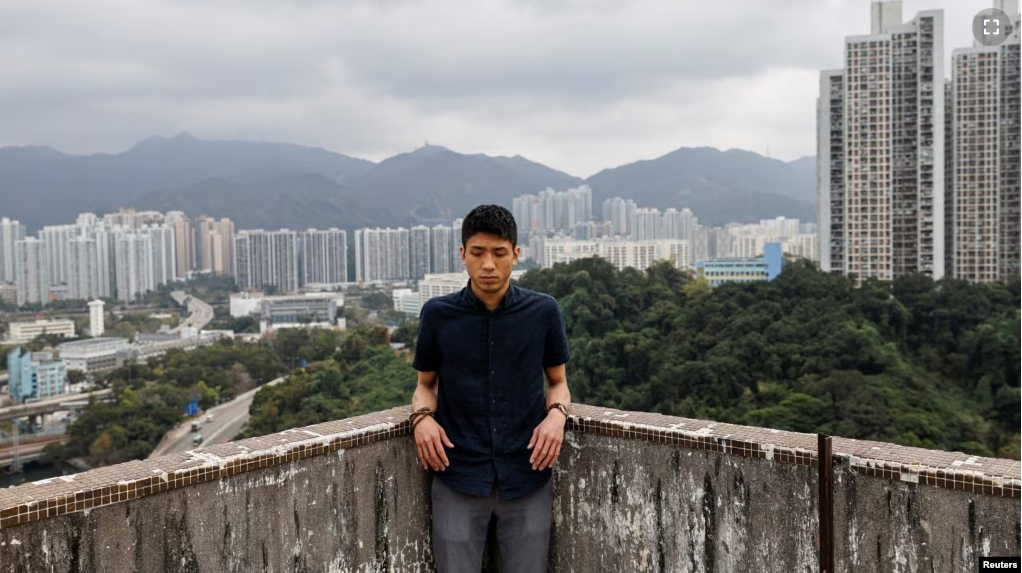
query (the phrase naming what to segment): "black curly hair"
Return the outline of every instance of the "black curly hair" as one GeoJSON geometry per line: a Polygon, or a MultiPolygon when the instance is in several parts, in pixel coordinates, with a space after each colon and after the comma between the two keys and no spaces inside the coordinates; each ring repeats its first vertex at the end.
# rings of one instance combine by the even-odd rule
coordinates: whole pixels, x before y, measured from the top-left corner
{"type": "Polygon", "coordinates": [[[505,208],[497,205],[480,205],[472,210],[464,219],[462,223],[462,246],[467,248],[467,242],[469,238],[478,233],[483,233],[493,235],[509,241],[514,249],[517,245],[517,227],[512,213],[505,208]]]}

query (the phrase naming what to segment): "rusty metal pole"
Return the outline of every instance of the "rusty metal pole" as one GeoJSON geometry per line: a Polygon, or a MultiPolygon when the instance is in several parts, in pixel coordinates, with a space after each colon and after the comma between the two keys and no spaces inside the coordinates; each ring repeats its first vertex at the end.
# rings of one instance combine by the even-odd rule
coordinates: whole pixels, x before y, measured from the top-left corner
{"type": "Polygon", "coordinates": [[[833,504],[833,462],[832,437],[818,433],[819,514],[820,564],[819,573],[834,573],[834,527],[833,504]]]}

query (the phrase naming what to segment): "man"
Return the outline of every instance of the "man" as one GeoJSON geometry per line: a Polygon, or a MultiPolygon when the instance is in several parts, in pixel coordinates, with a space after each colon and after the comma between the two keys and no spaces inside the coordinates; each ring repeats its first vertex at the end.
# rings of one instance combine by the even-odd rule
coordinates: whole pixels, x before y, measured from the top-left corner
{"type": "Polygon", "coordinates": [[[497,540],[505,573],[537,573],[546,571],[552,509],[550,470],[560,454],[570,398],[564,369],[569,353],[563,317],[555,298],[509,284],[510,274],[520,255],[516,225],[511,213],[498,205],[482,205],[463,219],[461,256],[470,278],[467,286],[459,292],[429,300],[422,308],[413,366],[418,372],[418,384],[412,399],[414,433],[420,464],[435,472],[432,486],[433,516],[432,532],[434,556],[439,573],[479,573],[489,521],[495,517],[497,540]],[[544,374],[549,385],[544,397],[544,374]]]}

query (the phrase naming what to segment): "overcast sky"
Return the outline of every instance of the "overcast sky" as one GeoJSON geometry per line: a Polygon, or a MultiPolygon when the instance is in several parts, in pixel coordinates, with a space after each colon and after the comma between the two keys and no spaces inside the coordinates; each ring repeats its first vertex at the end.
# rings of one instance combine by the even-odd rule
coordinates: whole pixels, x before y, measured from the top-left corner
{"type": "MultiPolygon", "coordinates": [[[[121,152],[142,138],[187,131],[200,138],[294,142],[375,160],[415,149],[427,140],[465,153],[518,154],[579,176],[640,159],[650,159],[685,145],[741,148],[787,160],[815,153],[815,107],[819,70],[840,67],[844,36],[869,33],[869,0],[335,0],[0,0],[0,145],[49,145],[69,153],[121,152]]],[[[925,9],[944,9],[947,56],[953,48],[971,46],[971,17],[992,3],[987,0],[904,1],[905,20],[925,9]]]]}

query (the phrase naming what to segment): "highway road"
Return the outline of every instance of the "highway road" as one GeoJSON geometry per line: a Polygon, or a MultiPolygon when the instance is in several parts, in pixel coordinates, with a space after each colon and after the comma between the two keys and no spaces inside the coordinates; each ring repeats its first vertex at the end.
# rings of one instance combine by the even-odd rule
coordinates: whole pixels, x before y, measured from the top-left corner
{"type": "MultiPolygon", "coordinates": [[[[213,408],[194,419],[202,423],[202,428],[199,433],[203,434],[203,446],[231,441],[238,434],[249,417],[249,408],[258,388],[240,395],[231,401],[213,408]],[[206,422],[204,417],[208,414],[212,414],[215,418],[210,422],[206,422]]],[[[150,454],[149,458],[196,449],[192,441],[195,434],[190,431],[191,420],[185,420],[179,427],[170,431],[158,447],[150,454]]],[[[282,382],[285,378],[278,378],[266,384],[273,385],[282,382]]]]}
{"type": "Polygon", "coordinates": [[[172,330],[172,332],[178,332],[182,328],[188,326],[192,326],[200,330],[210,323],[214,316],[213,308],[208,304],[201,300],[183,291],[175,291],[170,294],[179,305],[183,304],[187,299],[187,309],[191,314],[180,325],[172,330]]]}

